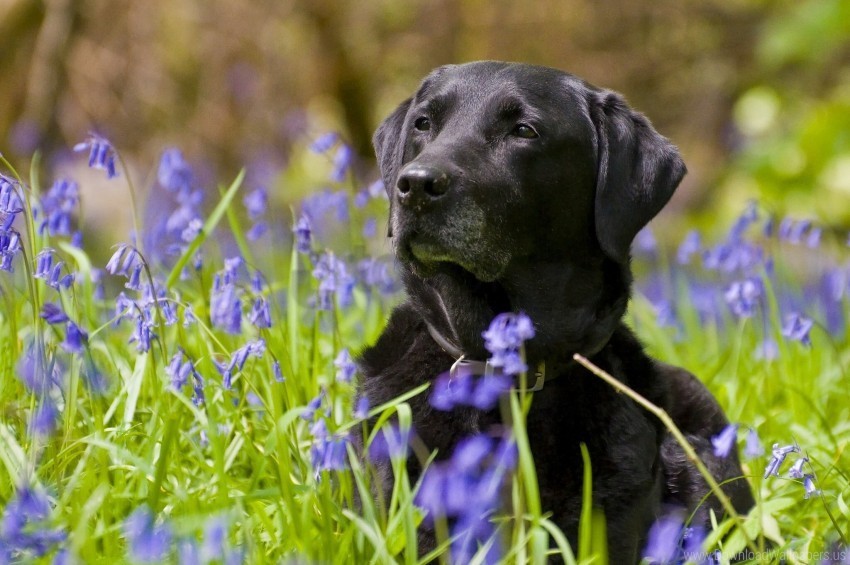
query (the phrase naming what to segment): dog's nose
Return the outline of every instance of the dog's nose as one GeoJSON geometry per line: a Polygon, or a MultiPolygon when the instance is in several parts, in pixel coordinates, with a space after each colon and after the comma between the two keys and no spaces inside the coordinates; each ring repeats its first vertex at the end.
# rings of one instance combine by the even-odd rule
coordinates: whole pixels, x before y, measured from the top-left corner
{"type": "Polygon", "coordinates": [[[402,202],[411,201],[436,199],[444,195],[449,190],[449,177],[446,172],[436,167],[424,165],[410,165],[403,170],[397,183],[397,190],[402,202]]]}

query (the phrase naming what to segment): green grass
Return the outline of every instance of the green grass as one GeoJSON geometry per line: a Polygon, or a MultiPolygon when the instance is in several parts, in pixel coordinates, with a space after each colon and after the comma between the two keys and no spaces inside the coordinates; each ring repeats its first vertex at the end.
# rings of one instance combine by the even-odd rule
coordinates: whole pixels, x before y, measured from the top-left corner
{"type": "MultiPolygon", "coordinates": [[[[419,485],[408,478],[403,460],[394,459],[395,487],[390,500],[373,499],[373,469],[349,447],[349,470],[316,472],[311,462],[312,423],[301,416],[310,401],[325,391],[319,412],[330,432],[341,438],[359,429],[369,442],[376,432],[355,416],[355,385],[335,379],[334,359],[343,348],[355,352],[376,339],[399,293],[384,296],[375,289],[356,284],[351,305],[321,312],[313,306],[318,292],[309,258],[277,243],[270,252],[249,244],[234,204],[244,191],[241,175],[221,191],[221,203],[208,215],[202,231],[170,268],[150,264],[151,275],[166,287],[179,320],[190,305],[199,322],[166,326],[158,312],[152,349],[141,353],[129,342],[131,323],[114,324],[114,300],[125,279],[107,275],[107,298],[95,298],[90,255],[63,239],[36,234],[30,212],[21,228],[28,260],[45,247],[53,247],[79,279],[70,289],[57,291],[32,278],[32,264],[17,256],[15,273],[0,273],[0,507],[9,504],[22,484],[46,490],[51,507],[44,519],[27,524],[28,531],[58,530],[64,534],[40,556],[32,551],[10,553],[13,559],[48,563],[59,553],[86,563],[132,562],[124,523],[134,510],[146,505],[174,535],[165,562],[180,562],[179,546],[189,540],[211,543],[210,524],[219,520],[227,526],[224,545],[211,548],[219,560],[226,549],[244,562],[389,563],[448,559],[448,539],[430,556],[416,555],[416,529],[423,516],[412,501],[419,485]],[[271,328],[259,329],[244,321],[242,335],[228,335],[210,323],[210,290],[215,273],[222,268],[220,242],[229,232],[251,270],[260,269],[267,277],[261,292],[252,291],[247,276],[239,282],[246,301],[260,293],[273,304],[271,328]],[[42,395],[27,388],[21,377],[25,354],[32,343],[42,343],[47,359],[57,361],[57,380],[46,392],[59,408],[56,431],[44,437],[30,432],[30,423],[42,395]],[[89,333],[89,342],[81,355],[63,352],[64,329],[48,325],[37,315],[45,302],[60,303],[69,317],[89,333]],[[204,382],[205,403],[194,404],[191,383],[176,391],[165,369],[179,347],[191,358],[204,382]],[[251,357],[227,390],[213,362],[225,360],[248,341],[262,338],[267,346],[262,358],[251,357]],[[180,274],[198,250],[204,254],[204,268],[181,281],[180,274]],[[101,393],[87,384],[95,367],[109,386],[101,393]],[[273,379],[274,361],[280,362],[285,382],[273,379]]],[[[762,478],[768,455],[743,461],[759,503],[749,517],[722,522],[710,537],[729,555],[742,549],[748,537],[757,549],[769,540],[775,553],[798,561],[850,538],[850,455],[850,378],[845,371],[850,353],[846,330],[837,336],[816,325],[809,348],[780,336],[779,302],[773,301],[766,330],[757,318],[703,324],[687,300],[679,300],[680,329],[659,327],[649,301],[637,292],[628,318],[652,355],[695,372],[719,399],[731,420],[756,429],[769,454],[771,443],[798,444],[809,458],[820,494],[806,499],[799,480],[782,477],[762,478]],[[777,341],[780,356],[772,361],[757,360],[752,353],[766,332],[777,341]]],[[[580,547],[571,548],[540,506],[532,460],[522,422],[534,396],[515,394],[508,403],[520,456],[504,514],[497,519],[507,562],[543,562],[549,553],[558,552],[570,563],[604,563],[604,517],[586,504],[581,517],[580,547]]],[[[394,418],[404,431],[412,421],[407,396],[368,412],[380,424],[394,418]]],[[[774,249],[781,281],[800,285],[806,277],[794,259],[783,265],[783,249],[774,249]]],[[[592,485],[592,461],[585,462],[586,502],[592,485]]],[[[355,235],[350,249],[368,249],[370,244],[355,235]]],[[[34,173],[28,185],[34,195],[43,192],[34,173]]],[[[351,233],[358,234],[364,212],[356,212],[351,233]]],[[[665,261],[640,268],[670,270],[665,261]]],[[[0,532],[0,550],[14,544],[0,532]]],[[[837,304],[847,315],[847,299],[837,304]]]]}

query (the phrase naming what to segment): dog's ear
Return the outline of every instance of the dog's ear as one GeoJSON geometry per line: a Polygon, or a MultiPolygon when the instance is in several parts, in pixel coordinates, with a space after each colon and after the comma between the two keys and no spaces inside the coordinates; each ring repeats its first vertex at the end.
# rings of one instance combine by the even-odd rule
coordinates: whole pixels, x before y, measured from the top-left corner
{"type": "Polygon", "coordinates": [[[676,147],[654,129],[646,117],[630,108],[619,94],[609,91],[591,92],[590,112],[597,131],[598,159],[595,211],[596,234],[603,251],[610,257],[620,262],[627,262],[632,241],[636,235],[667,203],[686,172],[686,168],[676,147]]]}
{"type": "MultiPolygon", "coordinates": [[[[396,180],[402,164],[404,145],[403,129],[406,116],[412,99],[410,98],[398,106],[393,113],[382,122],[373,136],[372,140],[381,174],[382,180],[388,195],[390,204],[390,211],[392,213],[393,191],[396,180]]],[[[388,237],[392,237],[391,224],[388,224],[388,237]]]]}

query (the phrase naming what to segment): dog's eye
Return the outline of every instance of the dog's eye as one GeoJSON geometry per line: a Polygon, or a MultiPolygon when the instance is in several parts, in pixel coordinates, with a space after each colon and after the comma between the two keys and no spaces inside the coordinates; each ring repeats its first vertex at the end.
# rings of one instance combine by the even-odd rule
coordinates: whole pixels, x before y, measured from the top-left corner
{"type": "Polygon", "coordinates": [[[528,124],[520,123],[515,126],[511,133],[513,135],[521,138],[528,139],[533,139],[539,137],[536,131],[530,126],[528,124]]]}
{"type": "Polygon", "coordinates": [[[422,131],[429,131],[431,128],[431,124],[430,120],[426,117],[421,117],[415,120],[414,125],[415,129],[422,131]]]}

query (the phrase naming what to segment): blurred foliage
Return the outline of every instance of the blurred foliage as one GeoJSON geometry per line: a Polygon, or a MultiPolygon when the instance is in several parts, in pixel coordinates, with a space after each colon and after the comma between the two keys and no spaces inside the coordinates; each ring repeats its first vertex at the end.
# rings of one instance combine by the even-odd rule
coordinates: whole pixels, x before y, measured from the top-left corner
{"type": "Polygon", "coordinates": [[[735,155],[719,189],[730,210],[740,210],[743,199],[757,197],[779,215],[814,216],[837,229],[850,226],[850,3],[845,0],[811,0],[785,4],[766,24],[756,51],[756,61],[759,74],[737,100],[733,110],[735,155]]]}

